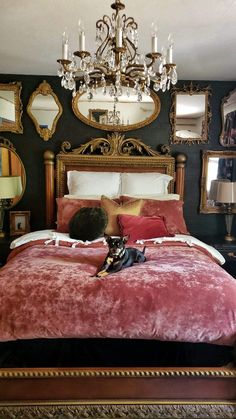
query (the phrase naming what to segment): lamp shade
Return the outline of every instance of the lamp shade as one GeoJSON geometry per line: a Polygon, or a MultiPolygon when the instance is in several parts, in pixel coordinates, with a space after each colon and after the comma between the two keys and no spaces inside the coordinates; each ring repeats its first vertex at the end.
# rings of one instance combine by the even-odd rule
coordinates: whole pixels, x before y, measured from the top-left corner
{"type": "Polygon", "coordinates": [[[0,199],[10,199],[15,197],[21,194],[22,190],[22,186],[21,177],[19,176],[0,176],[0,199]]]}
{"type": "Polygon", "coordinates": [[[218,182],[217,194],[216,201],[222,203],[236,203],[236,182],[218,182]]]}
{"type": "Polygon", "coordinates": [[[219,183],[224,182],[230,182],[230,180],[228,179],[215,179],[211,181],[209,193],[209,200],[217,201],[217,195],[218,187],[219,183]]]}

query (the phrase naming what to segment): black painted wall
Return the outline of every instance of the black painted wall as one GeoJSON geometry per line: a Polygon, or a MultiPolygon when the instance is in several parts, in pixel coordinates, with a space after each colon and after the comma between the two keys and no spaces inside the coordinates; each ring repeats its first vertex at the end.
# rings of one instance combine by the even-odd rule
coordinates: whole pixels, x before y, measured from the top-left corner
{"type": "MultiPolygon", "coordinates": [[[[73,113],[71,103],[71,93],[60,87],[60,81],[58,77],[48,76],[0,75],[0,83],[6,83],[17,81],[22,82],[22,92],[21,97],[23,104],[23,112],[22,121],[24,130],[22,135],[9,132],[0,132],[0,135],[10,140],[14,145],[25,166],[27,181],[25,194],[14,210],[31,210],[31,229],[35,230],[45,228],[44,172],[43,155],[45,150],[50,149],[56,153],[60,151],[61,142],[69,140],[74,147],[90,139],[100,136],[107,136],[107,132],[100,131],[81,122],[73,113]],[[48,142],[43,141],[39,136],[32,121],[26,111],[27,104],[32,93],[44,79],[49,83],[62,104],[63,113],[57,124],[56,132],[48,142]]],[[[193,235],[204,234],[214,235],[219,234],[224,234],[225,230],[223,215],[217,214],[199,214],[200,196],[201,160],[201,153],[202,149],[211,150],[226,150],[218,143],[221,131],[221,99],[236,87],[236,82],[192,81],[202,87],[209,86],[212,90],[211,103],[212,116],[209,133],[209,143],[200,145],[171,145],[172,153],[182,152],[186,154],[188,158],[186,172],[185,195],[185,218],[189,230],[193,235]]],[[[157,119],[148,126],[134,131],[127,132],[126,136],[141,139],[156,150],[160,144],[168,144],[170,140],[170,130],[169,113],[171,105],[170,92],[159,94],[161,102],[161,111],[157,119]]],[[[180,81],[177,86],[191,83],[180,81]]],[[[232,229],[236,232],[236,221],[232,229]]],[[[8,224],[8,219],[6,215],[6,229],[8,224]]]]}

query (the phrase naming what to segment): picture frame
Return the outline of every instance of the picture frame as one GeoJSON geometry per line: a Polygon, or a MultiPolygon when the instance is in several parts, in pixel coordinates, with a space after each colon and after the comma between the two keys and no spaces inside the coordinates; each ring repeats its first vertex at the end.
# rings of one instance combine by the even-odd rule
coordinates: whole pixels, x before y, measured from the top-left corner
{"type": "Polygon", "coordinates": [[[101,124],[107,124],[108,122],[108,110],[106,109],[89,109],[89,119],[94,122],[101,124]]]}
{"type": "Polygon", "coordinates": [[[30,211],[10,211],[10,236],[16,236],[25,234],[30,232],[30,211]]]}

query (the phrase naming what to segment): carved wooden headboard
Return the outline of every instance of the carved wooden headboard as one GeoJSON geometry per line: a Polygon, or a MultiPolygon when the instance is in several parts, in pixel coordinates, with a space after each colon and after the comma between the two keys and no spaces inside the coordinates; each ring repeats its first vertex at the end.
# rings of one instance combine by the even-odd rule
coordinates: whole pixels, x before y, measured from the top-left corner
{"type": "Polygon", "coordinates": [[[66,179],[68,170],[75,170],[133,172],[156,172],[168,174],[174,178],[170,183],[169,190],[170,193],[176,192],[183,200],[186,156],[182,154],[177,155],[174,159],[170,154],[169,146],[163,145],[160,152],[154,151],[150,146],[146,145],[139,139],[129,138],[125,139],[124,135],[115,133],[105,138],[95,138],[82,145],[77,148],[72,149],[71,144],[67,141],[63,142],[60,152],[56,156],[56,160],[54,153],[50,151],[44,152],[46,199],[46,227],[54,227],[55,217],[55,197],[61,197],[67,193],[66,179]]]}

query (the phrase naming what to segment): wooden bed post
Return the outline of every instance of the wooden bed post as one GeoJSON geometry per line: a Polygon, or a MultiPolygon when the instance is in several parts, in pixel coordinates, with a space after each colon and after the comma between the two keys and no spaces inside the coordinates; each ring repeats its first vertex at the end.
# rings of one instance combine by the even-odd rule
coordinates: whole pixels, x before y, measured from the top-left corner
{"type": "Polygon", "coordinates": [[[185,171],[185,167],[187,159],[187,156],[184,154],[178,154],[176,157],[176,177],[175,192],[180,195],[180,199],[183,200],[184,198],[184,187],[185,171]]]}
{"type": "Polygon", "coordinates": [[[54,206],[55,196],[54,174],[54,160],[55,154],[51,151],[48,150],[44,152],[45,177],[45,186],[46,208],[46,227],[49,228],[54,227],[54,206]]]}

